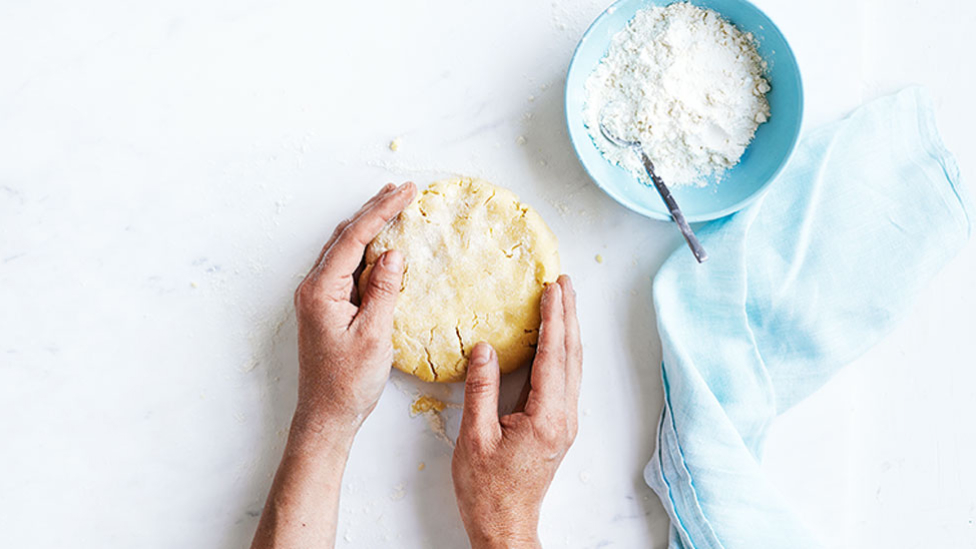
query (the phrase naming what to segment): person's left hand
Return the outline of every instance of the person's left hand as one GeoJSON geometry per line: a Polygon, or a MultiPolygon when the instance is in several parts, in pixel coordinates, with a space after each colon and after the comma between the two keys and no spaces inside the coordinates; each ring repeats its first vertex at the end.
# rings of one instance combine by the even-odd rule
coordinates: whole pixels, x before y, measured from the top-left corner
{"type": "Polygon", "coordinates": [[[498,407],[500,376],[497,353],[486,343],[478,343],[472,350],[468,366],[462,420],[452,463],[452,474],[459,511],[473,549],[540,547],[537,532],[542,501],[561,461],[575,438],[578,426],[577,410],[582,372],[582,346],[576,310],[576,295],[568,276],[562,274],[557,281],[546,286],[540,304],[542,318],[536,354],[529,377],[527,399],[512,413],[499,418],[498,407]]]}
{"type": "Polygon", "coordinates": [[[334,547],[342,477],[353,439],[363,421],[376,405],[391,370],[393,355],[392,343],[393,315],[404,269],[404,258],[396,251],[388,251],[376,262],[361,297],[357,291],[355,273],[362,261],[366,247],[390,220],[408,205],[417,191],[409,181],[398,187],[387,185],[352,217],[340,224],[324,247],[316,263],[294,293],[298,326],[299,366],[298,402],[285,449],[252,544],[252,549],[267,549],[285,547],[334,547]]]}
{"type": "Polygon", "coordinates": [[[317,262],[295,292],[295,305],[298,324],[299,364],[299,395],[295,421],[317,432],[339,429],[355,431],[376,405],[391,371],[393,355],[392,343],[393,313],[400,289],[404,265],[404,257],[395,250],[388,251],[377,261],[362,297],[358,295],[354,273],[360,265],[367,245],[391,219],[410,203],[416,192],[415,186],[409,182],[396,187],[387,185],[350,218],[337,226],[333,235],[324,246],[317,262]]]}

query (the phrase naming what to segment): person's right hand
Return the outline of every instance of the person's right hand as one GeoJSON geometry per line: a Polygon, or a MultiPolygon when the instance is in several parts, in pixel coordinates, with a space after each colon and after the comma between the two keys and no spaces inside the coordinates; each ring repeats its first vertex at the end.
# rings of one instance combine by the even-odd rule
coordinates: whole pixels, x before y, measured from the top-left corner
{"type": "Polygon", "coordinates": [[[472,351],[468,367],[462,421],[452,464],[453,479],[460,513],[473,548],[506,547],[539,547],[537,532],[540,506],[558,466],[577,434],[577,405],[581,378],[582,354],[574,291],[567,275],[545,288],[541,304],[542,321],[537,350],[529,380],[530,388],[523,410],[498,418],[500,372],[495,351],[486,343],[479,343],[472,351]]]}

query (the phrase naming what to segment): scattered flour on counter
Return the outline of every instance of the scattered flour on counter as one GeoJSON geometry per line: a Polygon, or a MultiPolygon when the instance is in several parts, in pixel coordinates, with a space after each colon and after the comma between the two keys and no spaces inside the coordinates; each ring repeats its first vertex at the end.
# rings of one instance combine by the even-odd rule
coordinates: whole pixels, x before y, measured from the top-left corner
{"type": "Polygon", "coordinates": [[[646,184],[651,185],[637,154],[629,149],[614,146],[599,133],[600,111],[607,105],[606,123],[613,133],[628,140],[641,142],[660,176],[670,185],[705,184],[705,178],[736,165],[760,125],[770,117],[770,110],[765,95],[771,88],[763,75],[767,65],[756,49],[753,35],[742,32],[715,12],[684,3],[675,3],[665,7],[655,7],[638,11],[625,28],[613,36],[607,53],[587,80],[584,121],[592,138],[605,157],[627,169],[646,184]]]}

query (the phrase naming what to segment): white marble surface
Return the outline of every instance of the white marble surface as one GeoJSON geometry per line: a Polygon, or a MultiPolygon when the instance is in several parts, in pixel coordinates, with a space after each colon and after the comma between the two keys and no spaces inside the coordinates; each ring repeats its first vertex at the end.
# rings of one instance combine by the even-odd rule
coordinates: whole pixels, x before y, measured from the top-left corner
{"type": "MultiPolygon", "coordinates": [[[[660,405],[659,351],[649,290],[652,273],[680,241],[671,227],[630,214],[599,192],[585,176],[570,149],[561,118],[563,75],[576,40],[605,2],[456,2],[171,1],[154,3],[15,1],[0,4],[0,481],[0,547],[245,547],[255,527],[295,399],[296,372],[291,292],[333,226],[384,182],[410,179],[423,183],[448,172],[480,175],[512,188],[541,212],[561,239],[563,264],[579,286],[586,355],[580,434],[546,499],[541,533],[548,547],[664,547],[667,517],[640,477],[660,405]],[[399,153],[386,148],[395,136],[403,137],[399,153]]],[[[976,545],[976,337],[976,254],[972,245],[932,284],[899,330],[774,426],[765,467],[807,521],[834,547],[970,547],[976,545]]],[[[976,25],[976,5],[958,0],[760,1],[792,42],[805,74],[809,127],[839,117],[864,100],[915,82],[928,85],[936,98],[941,128],[968,181],[974,181],[972,28],[976,25]]],[[[339,547],[464,547],[450,481],[450,449],[407,411],[414,391],[438,391],[458,402],[457,390],[431,388],[397,374],[355,443],[344,485],[339,547]]],[[[449,428],[456,429],[457,411],[449,411],[449,428]]]]}

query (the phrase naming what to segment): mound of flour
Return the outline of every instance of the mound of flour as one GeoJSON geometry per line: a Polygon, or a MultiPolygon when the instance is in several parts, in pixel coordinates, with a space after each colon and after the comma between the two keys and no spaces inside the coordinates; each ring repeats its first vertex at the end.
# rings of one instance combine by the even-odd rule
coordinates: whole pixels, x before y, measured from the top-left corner
{"type": "Polygon", "coordinates": [[[599,130],[600,110],[609,105],[605,120],[615,135],[642,143],[657,172],[669,185],[704,184],[704,178],[735,165],[752,139],[758,126],[770,117],[770,109],[764,94],[771,88],[763,76],[767,64],[757,52],[752,34],[742,32],[715,12],[684,3],[676,3],[665,7],[654,7],[639,11],[623,30],[614,35],[607,53],[587,80],[584,121],[597,146],[608,159],[631,171],[646,184],[651,184],[637,155],[629,149],[615,146],[603,137],[599,130]]]}

